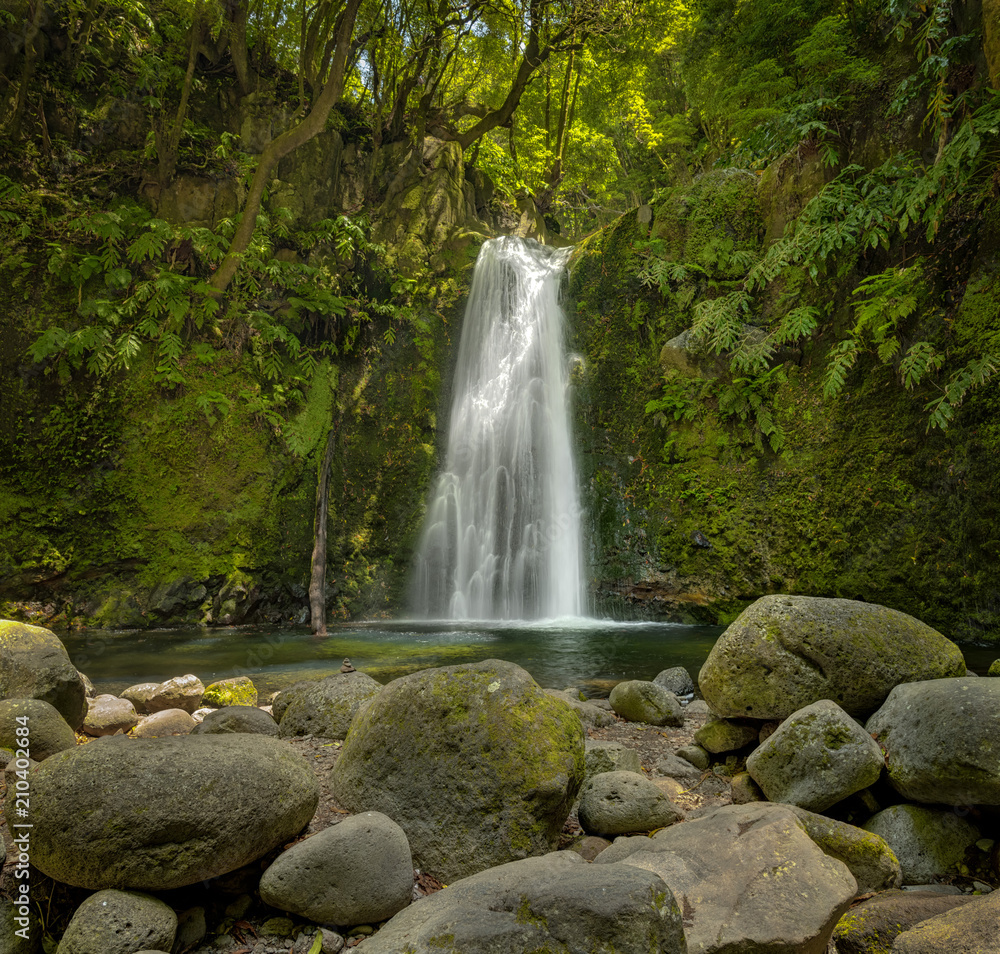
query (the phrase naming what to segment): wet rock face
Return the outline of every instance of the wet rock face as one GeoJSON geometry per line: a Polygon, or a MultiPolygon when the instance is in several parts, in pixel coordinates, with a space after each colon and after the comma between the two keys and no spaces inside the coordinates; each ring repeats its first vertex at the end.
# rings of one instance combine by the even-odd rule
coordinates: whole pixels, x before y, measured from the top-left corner
{"type": "Polygon", "coordinates": [[[510,663],[490,659],[481,663],[427,670],[393,681],[357,713],[332,774],[331,785],[338,802],[351,811],[379,811],[396,821],[405,830],[417,866],[448,883],[482,869],[553,849],[584,775],[584,736],[580,718],[569,705],[546,694],[522,668],[510,663]]]}
{"type": "Polygon", "coordinates": [[[965,675],[965,664],[960,648],[932,628],[909,615],[881,606],[840,599],[779,595],[762,597],[745,610],[720,637],[699,674],[700,690],[715,712],[723,716],[782,720],[798,709],[825,698],[834,701],[852,716],[867,717],[881,705],[894,687],[903,683],[965,675]]]}

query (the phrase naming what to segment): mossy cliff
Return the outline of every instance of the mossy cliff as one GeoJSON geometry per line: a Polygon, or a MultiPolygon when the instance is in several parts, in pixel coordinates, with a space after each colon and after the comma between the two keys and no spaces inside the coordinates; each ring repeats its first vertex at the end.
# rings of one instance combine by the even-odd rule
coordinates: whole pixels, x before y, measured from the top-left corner
{"type": "MultiPolygon", "coordinates": [[[[1000,581],[997,571],[1000,484],[994,462],[1000,450],[1000,396],[994,386],[971,392],[949,431],[929,430],[923,407],[929,390],[905,391],[887,368],[868,362],[838,398],[824,399],[822,385],[832,338],[819,334],[777,354],[769,371],[755,380],[730,373],[727,360],[697,350],[686,335],[695,300],[725,294],[739,273],[738,250],[760,251],[802,207],[802,189],[815,193],[824,183],[815,166],[799,163],[795,176],[715,172],[670,193],[660,204],[623,215],[616,224],[581,243],[570,264],[570,345],[580,353],[576,394],[585,500],[589,516],[594,588],[599,605],[623,599],[677,619],[726,622],[748,601],[768,592],[859,598],[907,611],[955,638],[996,639],[1000,634],[1000,581]],[[652,247],[665,259],[699,266],[671,276],[663,294],[640,281],[652,247]],[[784,441],[776,453],[767,437],[778,432],[784,441]],[[773,422],[761,421],[759,406],[773,414],[773,422]]],[[[953,268],[962,278],[949,319],[953,340],[974,354],[996,348],[1000,307],[1000,215],[994,210],[975,225],[973,247],[953,268]]],[[[844,288],[831,282],[822,295],[834,302],[832,329],[851,321],[844,288]]]]}

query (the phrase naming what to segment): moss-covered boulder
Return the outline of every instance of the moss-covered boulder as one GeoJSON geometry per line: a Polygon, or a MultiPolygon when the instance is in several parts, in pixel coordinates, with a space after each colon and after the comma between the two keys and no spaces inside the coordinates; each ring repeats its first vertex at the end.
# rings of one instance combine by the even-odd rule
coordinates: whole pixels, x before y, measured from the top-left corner
{"type": "Polygon", "coordinates": [[[21,698],[32,698],[44,700],[56,708],[73,730],[82,724],[87,708],[83,683],[60,640],[50,630],[7,620],[0,620],[0,699],[21,698]]]}
{"type": "Polygon", "coordinates": [[[332,773],[331,782],[335,798],[350,811],[379,811],[396,821],[406,832],[417,866],[449,882],[495,865],[553,850],[584,775],[584,735],[580,719],[570,706],[546,694],[523,669],[509,662],[487,660],[479,663],[426,670],[392,681],[357,714],[332,773]]]}
{"type": "MultiPolygon", "coordinates": [[[[833,936],[838,954],[889,954],[895,939],[898,935],[923,921],[961,906],[973,900],[970,896],[943,895],[936,892],[889,890],[863,902],[842,916],[835,929],[833,936]]],[[[859,892],[863,893],[859,883],[859,892]]]]}
{"type": "Polygon", "coordinates": [[[676,695],[651,681],[637,680],[628,680],[617,684],[611,691],[609,701],[616,714],[630,721],[659,726],[682,726],[684,721],[683,709],[676,695]]]}
{"type": "Polygon", "coordinates": [[[878,782],[883,766],[883,757],[878,745],[844,710],[829,700],[821,700],[793,713],[747,758],[747,770],[772,802],[789,803],[814,812],[821,812],[845,798],[878,782]]]}
{"type": "Polygon", "coordinates": [[[910,804],[900,804],[889,807],[871,817],[862,828],[884,839],[899,860],[903,884],[924,884],[954,875],[959,864],[963,863],[967,852],[982,835],[972,823],[951,811],[910,804]]]}
{"type": "Polygon", "coordinates": [[[876,710],[897,684],[964,675],[966,666],[960,648],[920,620],[886,607],[849,600],[783,595],[762,596],[737,617],[717,641],[699,675],[700,690],[714,711],[728,717],[750,717],[760,719],[783,719],[805,706],[822,699],[831,699],[853,716],[866,717],[876,710]]]}
{"type": "Polygon", "coordinates": [[[827,855],[841,861],[850,871],[857,881],[859,895],[895,888],[901,883],[901,868],[898,860],[885,840],[877,835],[850,824],[790,805],[789,810],[793,812],[808,835],[827,855]]]}
{"type": "Polygon", "coordinates": [[[30,752],[30,758],[39,762],[48,758],[58,752],[73,748],[76,744],[75,734],[61,715],[52,705],[37,699],[12,699],[0,701],[0,747],[14,751],[26,749],[30,752]]]}
{"type": "Polygon", "coordinates": [[[756,741],[760,730],[756,724],[746,721],[714,718],[709,720],[694,733],[694,741],[708,753],[717,754],[737,751],[756,741]]]}
{"type": "MultiPolygon", "coordinates": [[[[139,740],[113,735],[50,757],[30,774],[32,823],[31,862],[43,873],[64,883],[92,889],[115,888],[166,890],[225,874],[265,855],[297,834],[310,821],[318,801],[318,786],[310,765],[285,742],[257,735],[205,736],[139,740]]],[[[10,790],[7,803],[8,814],[14,809],[10,790]]]]}
{"type": "Polygon", "coordinates": [[[258,692],[250,677],[240,676],[214,682],[206,686],[202,698],[202,705],[220,708],[231,706],[256,706],[258,702],[258,692]]]}
{"type": "Polygon", "coordinates": [[[347,734],[352,721],[361,705],[378,694],[383,686],[365,673],[355,671],[347,673],[338,673],[317,682],[304,685],[301,689],[296,689],[291,701],[282,713],[279,728],[280,735],[284,738],[308,735],[334,739],[343,739],[347,734]]]}
{"type": "Polygon", "coordinates": [[[960,805],[1000,805],[1000,681],[970,677],[913,683],[896,687],[865,727],[886,750],[885,762],[890,782],[906,799],[926,803],[960,805]]]}
{"type": "Polygon", "coordinates": [[[996,676],[1000,677],[1000,658],[992,662],[988,669],[987,674],[989,676],[996,676]]]}
{"type": "Polygon", "coordinates": [[[99,950],[103,954],[131,954],[143,950],[171,950],[174,943],[178,922],[175,912],[164,902],[147,894],[108,889],[97,892],[86,899],[75,912],[59,945],[59,954],[93,954],[99,950]]]}
{"type": "Polygon", "coordinates": [[[998,942],[998,926],[1000,922],[1000,891],[994,891],[984,897],[972,899],[969,903],[920,922],[898,936],[893,945],[893,954],[939,954],[946,951],[950,954],[977,954],[981,952],[992,952],[1000,949],[998,942]]]}
{"type": "Polygon", "coordinates": [[[362,945],[367,954],[494,954],[498,952],[535,952],[539,954],[570,954],[574,952],[615,952],[619,954],[687,954],[681,910],[668,888],[656,874],[620,865],[590,866],[576,852],[562,851],[542,857],[512,862],[464,879],[404,909],[362,945]]]}

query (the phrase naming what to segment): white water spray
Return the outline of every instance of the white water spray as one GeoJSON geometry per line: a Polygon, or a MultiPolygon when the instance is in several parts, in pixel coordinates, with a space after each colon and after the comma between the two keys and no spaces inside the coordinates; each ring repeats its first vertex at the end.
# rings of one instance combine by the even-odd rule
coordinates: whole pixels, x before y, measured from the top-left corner
{"type": "Polygon", "coordinates": [[[580,616],[584,609],[578,491],[570,439],[562,313],[558,299],[560,276],[568,254],[510,236],[486,241],[477,260],[460,343],[445,465],[430,503],[417,559],[415,587],[416,612],[427,618],[508,620],[580,616]]]}

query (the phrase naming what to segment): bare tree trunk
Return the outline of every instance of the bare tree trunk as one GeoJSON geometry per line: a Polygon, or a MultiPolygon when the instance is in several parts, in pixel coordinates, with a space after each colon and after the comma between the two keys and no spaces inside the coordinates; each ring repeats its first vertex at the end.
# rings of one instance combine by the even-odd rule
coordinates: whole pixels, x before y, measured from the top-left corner
{"type": "Polygon", "coordinates": [[[224,259],[210,280],[210,285],[219,293],[225,291],[235,275],[243,255],[251,241],[264,192],[275,168],[281,159],[322,131],[333,107],[341,96],[354,26],[361,0],[348,0],[337,30],[336,50],[326,83],[308,114],[299,122],[272,141],[261,154],[244,206],[241,220],[224,259]]]}
{"type": "Polygon", "coordinates": [[[313,634],[323,636],[327,635],[326,610],[326,564],[328,531],[329,497],[328,491],[330,470],[339,427],[331,426],[328,434],[317,486],[314,544],[312,555],[309,595],[311,626],[313,634]]]}

